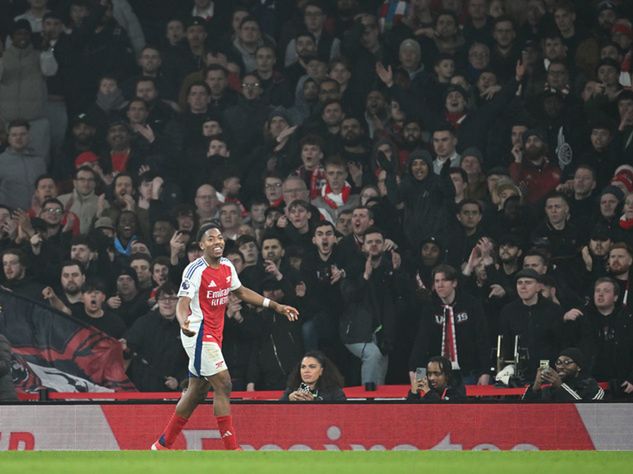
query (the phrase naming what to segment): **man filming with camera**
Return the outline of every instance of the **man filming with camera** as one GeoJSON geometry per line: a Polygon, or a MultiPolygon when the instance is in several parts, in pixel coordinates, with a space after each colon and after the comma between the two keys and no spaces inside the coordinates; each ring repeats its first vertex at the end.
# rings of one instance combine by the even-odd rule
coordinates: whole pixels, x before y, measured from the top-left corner
{"type": "Polygon", "coordinates": [[[581,351],[576,348],[567,348],[560,353],[552,368],[544,361],[537,371],[536,377],[532,386],[528,387],[523,397],[524,400],[534,400],[560,402],[573,402],[583,400],[598,401],[604,399],[605,393],[595,380],[584,371],[586,364],[585,359],[581,351]]]}

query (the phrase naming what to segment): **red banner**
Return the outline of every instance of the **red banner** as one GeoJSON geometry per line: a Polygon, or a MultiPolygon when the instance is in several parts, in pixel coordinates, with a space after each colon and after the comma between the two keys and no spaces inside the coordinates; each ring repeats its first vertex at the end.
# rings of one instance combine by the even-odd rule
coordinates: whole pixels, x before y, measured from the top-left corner
{"type": "MultiPolygon", "coordinates": [[[[284,404],[236,403],[232,408],[239,444],[246,450],[558,450],[633,450],[633,404],[494,404],[434,405],[380,403],[358,404],[284,404]]],[[[174,404],[140,405],[120,405],[0,406],[0,450],[12,449],[117,450],[146,450],[159,435],[173,412],[174,404]]],[[[191,450],[223,449],[211,405],[206,404],[199,407],[177,440],[175,448],[191,450]]]]}

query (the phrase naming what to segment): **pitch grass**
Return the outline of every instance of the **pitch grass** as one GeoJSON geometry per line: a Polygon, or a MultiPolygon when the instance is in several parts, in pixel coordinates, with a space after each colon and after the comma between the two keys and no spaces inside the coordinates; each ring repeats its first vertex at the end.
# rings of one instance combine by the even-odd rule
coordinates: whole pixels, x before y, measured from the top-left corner
{"type": "Polygon", "coordinates": [[[124,452],[0,452],[0,474],[60,473],[67,474],[115,474],[124,473],[163,474],[206,472],[219,473],[270,473],[301,472],[337,474],[342,473],[366,474],[373,473],[387,474],[406,473],[495,474],[525,473],[534,474],[566,473],[575,474],[605,472],[628,473],[633,462],[633,452],[588,452],[570,451],[548,452],[333,452],[186,452],[182,451],[166,452],[150,452],[128,451],[124,452]]]}

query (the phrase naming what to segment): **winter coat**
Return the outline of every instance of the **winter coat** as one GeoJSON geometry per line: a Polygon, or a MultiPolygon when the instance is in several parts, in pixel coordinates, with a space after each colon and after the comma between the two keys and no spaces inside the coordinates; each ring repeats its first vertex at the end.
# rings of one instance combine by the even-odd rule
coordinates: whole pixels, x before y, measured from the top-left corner
{"type": "Polygon", "coordinates": [[[19,154],[10,148],[0,155],[0,203],[12,208],[29,209],[36,179],[46,172],[46,166],[43,158],[35,155],[30,151],[25,151],[19,154]]]}
{"type": "MultiPolygon", "coordinates": [[[[395,204],[404,203],[404,210],[403,229],[410,248],[418,248],[420,243],[430,237],[439,237],[446,233],[450,218],[454,197],[454,187],[447,173],[437,177],[433,172],[433,166],[430,155],[424,159],[428,167],[428,175],[421,181],[416,180],[411,174],[411,157],[407,165],[407,173],[402,179],[400,185],[396,185],[396,174],[388,169],[387,181],[388,197],[395,204]]],[[[410,155],[419,158],[417,154],[410,155]]]]}
{"type": "Polygon", "coordinates": [[[48,51],[40,53],[31,46],[22,49],[9,45],[0,60],[0,115],[5,122],[20,118],[27,120],[35,120],[44,116],[44,109],[47,99],[47,88],[44,75],[54,75],[57,71],[58,66],[52,52],[48,51]]]}

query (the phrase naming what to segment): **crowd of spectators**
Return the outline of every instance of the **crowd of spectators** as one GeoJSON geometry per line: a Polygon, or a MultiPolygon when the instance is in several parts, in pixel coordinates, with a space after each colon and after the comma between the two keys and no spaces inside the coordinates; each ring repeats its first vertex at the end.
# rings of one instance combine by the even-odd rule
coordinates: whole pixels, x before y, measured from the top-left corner
{"type": "Polygon", "coordinates": [[[498,360],[512,360],[519,351],[515,377],[527,384],[542,372],[544,359],[553,367],[566,347],[582,351],[582,374],[611,383],[613,397],[633,395],[633,313],[629,306],[633,239],[633,94],[632,85],[633,3],[622,0],[320,0],[0,0],[0,244],[3,288],[50,305],[122,341],[130,378],[140,390],[178,390],[188,373],[174,310],[183,267],[202,253],[194,239],[200,223],[218,221],[228,242],[225,251],[245,285],[301,311],[298,323],[229,298],[223,350],[236,390],[284,389],[306,351],[323,351],[342,371],[346,384],[413,383],[415,368],[428,366],[443,378],[448,360],[459,384],[492,384],[498,360]]]}

